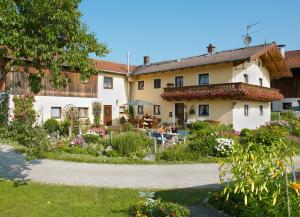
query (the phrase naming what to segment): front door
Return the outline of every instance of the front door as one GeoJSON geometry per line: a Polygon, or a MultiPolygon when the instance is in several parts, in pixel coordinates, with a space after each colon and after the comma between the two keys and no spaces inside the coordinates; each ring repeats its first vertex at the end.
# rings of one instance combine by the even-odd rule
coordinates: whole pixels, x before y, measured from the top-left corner
{"type": "Polygon", "coordinates": [[[107,126],[111,126],[112,124],[112,105],[104,105],[104,125],[107,126]]]}
{"type": "Polygon", "coordinates": [[[175,123],[180,126],[184,126],[184,103],[175,103],[175,123]]]}

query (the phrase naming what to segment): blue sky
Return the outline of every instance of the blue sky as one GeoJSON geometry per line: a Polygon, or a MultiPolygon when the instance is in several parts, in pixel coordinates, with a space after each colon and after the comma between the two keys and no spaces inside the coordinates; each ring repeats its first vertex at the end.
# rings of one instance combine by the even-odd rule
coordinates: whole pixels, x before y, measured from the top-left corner
{"type": "Polygon", "coordinates": [[[152,63],[153,62],[197,55],[205,53],[207,45],[211,43],[215,45],[218,51],[243,47],[242,36],[246,30],[246,25],[258,22],[262,23],[252,28],[259,31],[252,35],[253,40],[253,44],[261,44],[265,41],[270,42],[276,41],[277,43],[287,45],[286,49],[291,50],[300,49],[300,0],[193,0],[83,0],[80,7],[83,14],[82,21],[88,25],[90,31],[94,32],[98,40],[107,44],[111,51],[104,59],[117,62],[126,63],[127,59],[127,52],[130,51],[131,55],[131,62],[136,65],[142,64],[144,55],[149,55],[152,63]]]}

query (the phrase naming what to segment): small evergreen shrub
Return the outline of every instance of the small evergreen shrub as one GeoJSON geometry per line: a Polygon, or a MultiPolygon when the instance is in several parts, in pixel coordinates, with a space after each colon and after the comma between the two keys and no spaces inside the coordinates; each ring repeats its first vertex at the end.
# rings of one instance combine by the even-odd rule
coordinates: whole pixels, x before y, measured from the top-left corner
{"type": "Polygon", "coordinates": [[[49,119],[45,122],[43,126],[44,126],[44,129],[48,132],[46,133],[50,134],[54,133],[60,130],[60,125],[58,121],[56,119],[52,118],[50,119],[49,119]]]}

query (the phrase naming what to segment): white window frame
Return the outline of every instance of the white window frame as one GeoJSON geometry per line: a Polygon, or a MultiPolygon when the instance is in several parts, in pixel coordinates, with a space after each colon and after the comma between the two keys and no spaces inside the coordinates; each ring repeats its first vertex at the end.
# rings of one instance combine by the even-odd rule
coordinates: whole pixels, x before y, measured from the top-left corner
{"type": "Polygon", "coordinates": [[[245,73],[246,74],[243,74],[244,83],[249,84],[249,75],[245,73]]]}
{"type": "Polygon", "coordinates": [[[112,76],[103,76],[103,89],[109,89],[107,90],[112,89],[113,89],[114,83],[113,85],[114,81],[114,80],[112,76]],[[108,86],[104,85],[109,83],[105,83],[105,80],[106,78],[111,79],[111,83],[112,81],[111,86],[112,87],[106,87],[108,86]]]}
{"type": "Polygon", "coordinates": [[[161,105],[154,105],[153,108],[153,114],[156,115],[161,115],[161,105]],[[157,110],[159,111],[157,114],[155,109],[156,107],[160,108],[157,110]]]}
{"type": "Polygon", "coordinates": [[[210,73],[208,72],[204,72],[202,73],[198,73],[197,78],[197,84],[201,86],[202,85],[209,85],[211,83],[210,78],[210,73]],[[206,75],[204,74],[208,74],[208,84],[201,84],[199,83],[199,79],[200,75],[206,75]]]}
{"type": "Polygon", "coordinates": [[[249,113],[250,107],[248,104],[245,104],[244,107],[244,116],[248,117],[250,112],[249,113]],[[246,108],[247,108],[247,109],[246,110],[246,108]]]}
{"type": "Polygon", "coordinates": [[[62,112],[62,108],[58,106],[53,106],[55,107],[51,107],[51,118],[57,119],[61,119],[62,112]],[[59,109],[59,114],[61,115],[57,116],[53,116],[52,110],[54,109],[59,109]]]}
{"type": "Polygon", "coordinates": [[[263,105],[259,105],[259,115],[262,116],[264,115],[264,106],[263,105]]]}
{"type": "Polygon", "coordinates": [[[137,110],[138,115],[144,115],[144,105],[138,105],[137,109],[138,111],[137,110]],[[142,112],[140,112],[140,108],[142,108],[142,112]]]}
{"type": "Polygon", "coordinates": [[[176,75],[174,78],[174,87],[184,87],[184,76],[182,75],[176,75]],[[182,86],[176,86],[176,78],[178,77],[182,77],[182,86]]]}
{"type": "Polygon", "coordinates": [[[153,81],[153,88],[156,89],[161,89],[162,85],[162,79],[160,78],[154,78],[153,81]],[[158,88],[155,87],[155,80],[160,80],[160,87],[158,88]]]}
{"type": "Polygon", "coordinates": [[[139,80],[137,83],[137,89],[139,90],[144,90],[145,88],[145,81],[143,80],[139,80]],[[142,82],[143,82],[143,88],[141,89],[139,87],[139,83],[142,82]]]}
{"type": "Polygon", "coordinates": [[[198,117],[209,117],[210,115],[210,104],[198,104],[198,108],[197,109],[198,113],[198,117]],[[200,115],[200,106],[208,106],[208,115],[200,115]]]}

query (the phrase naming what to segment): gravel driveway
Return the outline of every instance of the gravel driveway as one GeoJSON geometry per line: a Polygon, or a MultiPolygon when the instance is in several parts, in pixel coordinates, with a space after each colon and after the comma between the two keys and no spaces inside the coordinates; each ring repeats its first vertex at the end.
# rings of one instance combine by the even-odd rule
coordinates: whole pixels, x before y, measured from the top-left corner
{"type": "MultiPolygon", "coordinates": [[[[219,178],[218,164],[193,164],[171,165],[129,165],[107,164],[80,163],[50,160],[44,159],[30,162],[26,162],[21,154],[18,153],[8,146],[0,146],[0,176],[10,178],[24,178],[33,181],[56,184],[79,185],[85,185],[103,187],[130,188],[158,188],[156,189],[199,187],[213,187],[217,186],[219,178]]],[[[300,168],[300,159],[297,157],[297,167],[300,168]]]]}

